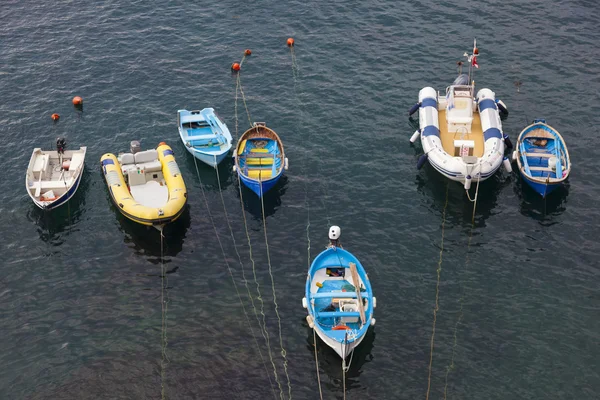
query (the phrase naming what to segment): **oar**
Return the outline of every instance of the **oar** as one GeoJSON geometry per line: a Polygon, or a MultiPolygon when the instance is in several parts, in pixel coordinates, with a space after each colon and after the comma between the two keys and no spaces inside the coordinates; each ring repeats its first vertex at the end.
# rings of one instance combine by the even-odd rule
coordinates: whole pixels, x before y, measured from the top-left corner
{"type": "Polygon", "coordinates": [[[358,304],[360,316],[363,326],[366,322],[366,318],[361,294],[360,289],[360,282],[358,274],[355,263],[350,262],[349,264],[352,277],[357,297],[358,304]]]}

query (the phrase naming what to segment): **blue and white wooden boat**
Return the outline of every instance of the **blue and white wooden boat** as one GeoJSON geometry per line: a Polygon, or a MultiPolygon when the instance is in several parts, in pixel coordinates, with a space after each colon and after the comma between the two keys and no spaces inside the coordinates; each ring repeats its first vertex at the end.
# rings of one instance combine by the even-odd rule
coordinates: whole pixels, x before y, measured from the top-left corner
{"type": "Polygon", "coordinates": [[[513,153],[513,159],[517,161],[519,171],[525,182],[544,198],[568,178],[571,168],[570,157],[564,140],[557,130],[546,124],[544,119],[536,119],[534,123],[526,127],[520,134],[517,141],[517,148],[513,153]]]}
{"type": "Polygon", "coordinates": [[[84,169],[84,163],[87,147],[81,147],[76,150],[66,150],[66,141],[62,138],[57,138],[57,151],[45,151],[40,148],[34,148],[26,173],[26,188],[29,195],[35,205],[44,210],[50,210],[67,203],[75,194],[80,184],[84,169]]]}
{"type": "Polygon", "coordinates": [[[283,143],[275,132],[263,123],[255,122],[253,127],[246,131],[239,139],[234,156],[235,162],[234,169],[238,174],[242,183],[261,197],[275,185],[282,175],[284,170],[288,170],[288,161],[284,153],[283,143]]]}
{"type": "Polygon", "coordinates": [[[305,296],[302,301],[303,305],[308,311],[307,321],[310,328],[314,329],[320,338],[329,346],[344,360],[362,342],[369,327],[376,324],[373,313],[376,303],[368,276],[359,260],[351,253],[341,248],[339,241],[341,231],[339,227],[331,226],[329,233],[330,245],[315,258],[308,272],[305,290],[305,296]]]}
{"type": "Polygon", "coordinates": [[[232,137],[228,128],[224,122],[218,117],[213,108],[205,108],[199,111],[178,110],[177,114],[178,118],[178,126],[180,137],[186,148],[192,155],[201,161],[215,168],[227,155],[232,146],[232,137]]]}
{"type": "Polygon", "coordinates": [[[481,182],[491,177],[503,164],[509,173],[510,163],[507,157],[504,162],[505,146],[512,147],[509,138],[503,131],[500,113],[508,113],[507,109],[503,102],[496,98],[496,94],[486,87],[475,92],[474,67],[478,68],[477,59],[479,52],[475,41],[472,54],[464,54],[469,65],[469,73],[459,75],[451,85],[446,88],[445,93],[441,94],[431,87],[422,88],[419,93],[419,102],[409,110],[409,116],[419,110],[419,128],[409,140],[413,143],[420,138],[424,153],[416,164],[419,169],[428,161],[440,173],[449,179],[462,183],[467,191],[473,182],[481,182]]]}

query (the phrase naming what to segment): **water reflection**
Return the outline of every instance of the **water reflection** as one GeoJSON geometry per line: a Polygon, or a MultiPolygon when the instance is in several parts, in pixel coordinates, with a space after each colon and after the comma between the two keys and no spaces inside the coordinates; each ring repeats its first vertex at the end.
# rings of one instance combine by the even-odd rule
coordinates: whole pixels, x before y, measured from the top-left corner
{"type": "MultiPolygon", "coordinates": [[[[161,240],[160,233],[156,228],[140,224],[130,220],[121,214],[108,199],[111,205],[111,209],[116,213],[119,224],[119,228],[123,235],[124,243],[134,250],[137,255],[151,256],[147,260],[159,262],[161,252],[161,240]],[[153,260],[154,256],[157,259],[153,260]]],[[[182,251],[186,236],[187,231],[191,223],[189,205],[186,205],[182,214],[177,220],[165,226],[163,232],[164,256],[174,256],[182,251]]]]}
{"type": "Polygon", "coordinates": [[[514,190],[520,201],[520,213],[535,220],[546,222],[550,224],[554,223],[552,217],[561,215],[566,209],[566,204],[570,186],[568,181],[555,190],[545,198],[543,198],[525,182],[519,174],[519,178],[515,180],[514,190]]]}
{"type": "MultiPolygon", "coordinates": [[[[346,375],[346,390],[350,389],[360,387],[359,377],[362,372],[362,368],[365,363],[373,361],[372,351],[376,334],[374,327],[369,327],[361,344],[354,350],[354,354],[345,361],[350,364],[346,375]]],[[[320,373],[325,373],[331,380],[335,386],[334,387],[340,389],[342,388],[342,361],[338,354],[326,344],[316,334],[317,342],[317,351],[320,373]]],[[[309,333],[307,339],[307,348],[314,357],[314,351],[313,330],[309,328],[309,333]]],[[[304,324],[308,329],[308,324],[304,324]]]]}
{"type": "Polygon", "coordinates": [[[190,187],[199,185],[198,176],[199,175],[205,190],[219,190],[219,183],[222,190],[226,190],[237,179],[234,175],[232,170],[233,166],[233,161],[232,157],[226,157],[218,166],[218,174],[219,180],[217,180],[217,170],[196,159],[183,149],[179,151],[179,160],[186,159],[182,162],[185,169],[184,179],[189,191],[190,187]]]}
{"type": "MultiPolygon", "coordinates": [[[[451,181],[443,176],[427,163],[415,177],[415,182],[420,193],[431,200],[429,208],[440,214],[443,212],[446,199],[446,185],[448,189],[448,205],[446,211],[447,220],[465,226],[471,226],[474,203],[468,200],[463,184],[451,181]]],[[[475,227],[484,227],[487,219],[494,214],[494,210],[497,206],[499,194],[514,180],[512,175],[509,175],[501,168],[494,176],[480,183],[479,187],[475,220],[475,227]]],[[[469,192],[471,199],[474,199],[477,184],[473,183],[469,192]]]]}
{"type": "Polygon", "coordinates": [[[26,215],[28,220],[36,224],[38,233],[42,240],[56,246],[61,245],[64,241],[64,236],[74,231],[78,230],[75,225],[79,222],[85,210],[86,196],[89,186],[89,180],[87,176],[90,170],[84,166],[84,172],[81,179],[80,185],[73,197],[65,204],[51,210],[43,210],[37,207],[27,196],[27,200],[30,205],[26,215]],[[63,231],[67,234],[62,235],[63,231]]]}
{"type": "MultiPolygon", "coordinates": [[[[263,195],[264,211],[265,217],[273,215],[278,210],[282,203],[281,198],[285,193],[287,189],[288,179],[286,175],[283,175],[272,189],[263,195]]],[[[261,199],[251,190],[241,183],[239,183],[242,187],[242,193],[244,208],[256,219],[262,221],[262,208],[261,199]]],[[[236,192],[239,200],[239,190],[236,192]]]]}

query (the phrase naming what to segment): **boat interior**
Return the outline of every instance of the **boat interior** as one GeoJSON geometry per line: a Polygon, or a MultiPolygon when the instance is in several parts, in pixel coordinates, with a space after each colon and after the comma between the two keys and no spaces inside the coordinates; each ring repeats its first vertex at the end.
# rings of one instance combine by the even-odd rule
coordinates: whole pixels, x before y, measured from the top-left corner
{"type": "Polygon", "coordinates": [[[543,178],[562,179],[562,171],[568,167],[568,162],[561,144],[552,133],[540,128],[529,131],[523,137],[520,146],[521,155],[523,155],[521,169],[527,175],[536,178],[543,178]]]}
{"type": "Polygon", "coordinates": [[[134,153],[123,153],[118,156],[118,160],[125,180],[132,196],[137,202],[145,206],[156,208],[164,206],[168,202],[169,196],[169,191],[162,172],[162,164],[159,160],[157,150],[153,149],[151,150],[141,151],[134,153]]]}
{"type": "Polygon", "coordinates": [[[438,110],[438,116],[440,131],[440,138],[443,148],[449,155],[457,157],[469,156],[478,158],[483,156],[484,150],[484,137],[479,113],[477,112],[473,98],[473,87],[469,85],[453,85],[446,88],[446,97],[439,100],[446,106],[441,110],[438,110]]]}
{"type": "Polygon", "coordinates": [[[85,152],[78,150],[65,150],[61,157],[57,151],[46,151],[38,150],[34,155],[27,174],[28,188],[34,197],[42,201],[52,201],[62,196],[73,184],[84,162],[85,152]]]}
{"type": "MultiPolygon", "coordinates": [[[[311,293],[311,301],[315,311],[315,320],[328,335],[339,339],[343,339],[347,331],[360,329],[362,327],[356,290],[350,268],[339,266],[333,266],[326,268],[322,268],[316,271],[312,277],[312,285],[316,292],[311,293]],[[317,285],[318,282],[321,286],[317,285]]],[[[361,294],[365,294],[362,298],[365,311],[368,306],[368,298],[362,280],[358,277],[361,294]]]]}
{"type": "Polygon", "coordinates": [[[191,115],[181,117],[182,119],[181,128],[183,133],[183,137],[186,141],[186,145],[204,152],[217,152],[223,150],[222,147],[227,145],[227,138],[222,135],[208,120],[203,119],[199,112],[193,111],[191,115]]]}
{"type": "Polygon", "coordinates": [[[257,134],[247,139],[243,140],[238,147],[237,160],[238,166],[241,172],[248,177],[260,181],[267,180],[277,176],[283,167],[283,156],[277,139],[257,134]]]}

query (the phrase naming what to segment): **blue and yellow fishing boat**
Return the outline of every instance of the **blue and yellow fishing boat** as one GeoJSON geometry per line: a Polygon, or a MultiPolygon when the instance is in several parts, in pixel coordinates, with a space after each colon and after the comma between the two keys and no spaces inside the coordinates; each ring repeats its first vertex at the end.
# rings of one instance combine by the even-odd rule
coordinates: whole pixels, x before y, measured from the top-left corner
{"type": "Polygon", "coordinates": [[[236,147],[234,169],[238,174],[242,183],[261,197],[274,186],[288,167],[288,161],[284,153],[283,144],[278,135],[271,129],[265,126],[265,124],[256,122],[253,127],[246,131],[240,138],[236,147]]]}
{"type": "Polygon", "coordinates": [[[341,231],[338,226],[331,226],[329,233],[330,245],[315,258],[308,272],[305,290],[305,296],[302,301],[304,307],[308,312],[307,320],[309,327],[315,330],[319,337],[343,359],[349,356],[352,352],[363,340],[369,327],[375,325],[375,319],[373,315],[376,302],[367,273],[358,259],[351,253],[341,248],[339,241],[341,231]]]}
{"type": "Polygon", "coordinates": [[[536,119],[533,123],[525,128],[520,134],[517,141],[517,149],[513,154],[513,159],[517,161],[519,171],[525,182],[544,198],[568,178],[571,168],[570,157],[564,140],[557,130],[546,124],[545,119],[536,119]]]}

